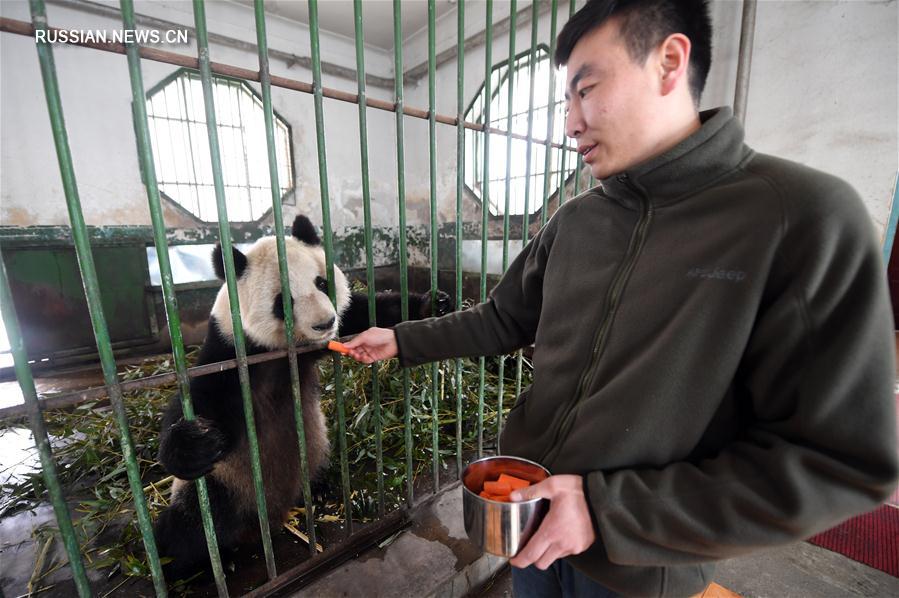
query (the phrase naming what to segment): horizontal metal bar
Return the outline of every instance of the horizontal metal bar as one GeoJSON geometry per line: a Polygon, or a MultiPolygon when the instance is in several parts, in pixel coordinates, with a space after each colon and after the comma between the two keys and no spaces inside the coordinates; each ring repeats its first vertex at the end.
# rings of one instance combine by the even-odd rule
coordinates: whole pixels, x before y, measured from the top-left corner
{"type": "MultiPolygon", "coordinates": [[[[141,46],[140,51],[141,58],[188,68],[199,69],[199,60],[195,57],[141,46]]],[[[258,71],[210,61],[210,67],[213,74],[259,82],[260,78],[258,71]]],[[[0,32],[6,32],[35,38],[32,24],[0,16],[0,32]]],[[[314,84],[283,77],[271,76],[271,86],[312,94],[314,84]]],[[[84,41],[73,42],[67,40],[67,44],[125,55],[125,44],[84,41]]],[[[322,96],[328,98],[358,105],[358,94],[326,87],[322,87],[322,96]]],[[[396,102],[367,98],[367,107],[390,112],[396,112],[396,102]]],[[[462,125],[467,129],[505,135],[507,131],[465,120],[462,125]]],[[[429,120],[429,110],[403,106],[402,113],[407,116],[424,120],[429,120]]],[[[576,151],[576,147],[555,143],[549,144],[550,140],[531,137],[532,143],[576,151]]],[[[435,122],[457,126],[457,118],[439,113],[435,115],[435,122]]],[[[510,133],[512,138],[528,141],[528,136],[515,133],[510,133]]],[[[60,30],[50,26],[48,30],[60,30]]]]}
{"type": "MultiPolygon", "coordinates": [[[[415,85],[427,75],[427,60],[411,68],[404,73],[404,82],[408,85],[415,85]]],[[[465,51],[474,49],[486,43],[486,34],[483,30],[463,40],[463,56],[465,51]]],[[[448,62],[456,60],[458,44],[441,51],[436,57],[436,64],[437,68],[448,62]]],[[[512,18],[511,15],[494,24],[494,38],[515,29],[511,25],[512,18]]],[[[531,22],[532,8],[528,6],[515,12],[519,25],[526,25],[531,22]]],[[[537,0],[539,16],[549,11],[549,3],[537,0]]]]}
{"type": "MultiPolygon", "coordinates": [[[[75,392],[63,394],[40,400],[41,410],[64,408],[94,399],[108,398],[107,388],[103,386],[90,388],[75,392]]],[[[171,373],[159,374],[129,381],[123,381],[118,384],[123,392],[163,386],[178,381],[177,373],[171,373]]],[[[187,373],[189,378],[205,376],[237,368],[237,358],[188,368],[187,373]]],[[[285,349],[247,356],[248,365],[266,362],[285,357],[289,353],[285,349]]],[[[0,409],[0,420],[16,417],[26,414],[27,410],[23,404],[0,409]]],[[[325,349],[328,343],[322,342],[310,345],[297,345],[296,354],[308,353],[325,349]]],[[[353,337],[349,336],[342,338],[343,342],[353,337]]]]}
{"type": "MultiPolygon", "coordinates": [[[[107,6],[86,0],[47,0],[48,4],[61,6],[84,13],[95,14],[115,19],[120,19],[119,11],[107,6]]],[[[196,36],[195,28],[187,24],[161,19],[136,13],[135,18],[137,24],[150,28],[162,30],[172,29],[185,30],[196,36]]],[[[208,37],[210,42],[253,53],[257,53],[257,47],[252,43],[225,35],[209,32],[208,37]]],[[[311,68],[311,58],[280,50],[269,48],[270,57],[286,61],[288,69],[296,65],[305,68],[311,68]]],[[[331,75],[355,81],[356,77],[355,70],[328,62],[322,62],[322,71],[331,75]]],[[[370,85],[386,89],[393,89],[393,79],[367,74],[366,82],[370,85]]]]}

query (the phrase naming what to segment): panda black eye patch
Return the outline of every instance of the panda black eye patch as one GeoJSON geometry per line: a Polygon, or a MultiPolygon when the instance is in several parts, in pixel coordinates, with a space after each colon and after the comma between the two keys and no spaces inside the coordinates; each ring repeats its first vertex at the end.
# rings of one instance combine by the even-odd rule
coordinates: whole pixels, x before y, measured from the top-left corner
{"type": "Polygon", "coordinates": [[[274,299],[273,303],[272,312],[274,316],[278,319],[283,320],[285,319],[285,313],[282,293],[278,293],[274,299]]]}
{"type": "Polygon", "coordinates": [[[315,280],[315,285],[317,289],[326,294],[328,293],[328,284],[326,279],[318,275],[315,280]]]}

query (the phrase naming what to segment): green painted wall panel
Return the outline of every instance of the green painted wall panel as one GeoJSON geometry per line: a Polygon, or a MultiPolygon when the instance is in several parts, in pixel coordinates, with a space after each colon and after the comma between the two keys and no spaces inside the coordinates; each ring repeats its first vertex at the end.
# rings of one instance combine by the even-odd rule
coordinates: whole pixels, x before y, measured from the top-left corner
{"type": "MultiPolygon", "coordinates": [[[[85,349],[93,351],[96,347],[74,250],[66,248],[23,248],[5,250],[4,257],[9,276],[13,298],[30,358],[40,358],[56,353],[85,349]]],[[[101,292],[103,310],[108,322],[111,339],[115,343],[153,340],[155,333],[146,295],[147,274],[146,255],[144,247],[101,247],[93,249],[101,292]]]]}

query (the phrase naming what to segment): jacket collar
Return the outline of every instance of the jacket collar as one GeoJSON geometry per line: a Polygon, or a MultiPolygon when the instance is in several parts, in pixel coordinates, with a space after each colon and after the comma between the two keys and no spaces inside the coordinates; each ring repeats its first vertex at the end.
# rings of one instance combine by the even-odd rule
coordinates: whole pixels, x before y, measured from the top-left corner
{"type": "Polygon", "coordinates": [[[701,189],[738,166],[752,151],[743,143],[744,135],[743,128],[728,106],[700,112],[701,126],[699,130],[668,151],[625,171],[601,180],[601,190],[604,195],[630,206],[638,205],[642,197],[648,197],[652,206],[657,207],[672,203],[701,189]]]}

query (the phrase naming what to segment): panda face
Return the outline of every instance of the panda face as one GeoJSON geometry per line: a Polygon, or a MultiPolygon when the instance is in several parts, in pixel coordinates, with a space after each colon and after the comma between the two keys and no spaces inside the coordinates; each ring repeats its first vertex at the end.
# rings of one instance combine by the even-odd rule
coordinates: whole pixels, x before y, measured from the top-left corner
{"type": "MultiPolygon", "coordinates": [[[[311,244],[289,236],[285,241],[294,319],[294,334],[296,342],[315,342],[334,338],[339,328],[340,316],[349,304],[349,287],[344,275],[335,265],[334,269],[337,309],[333,306],[328,296],[327,276],[324,251],[319,243],[311,244]]],[[[242,323],[247,337],[257,344],[272,350],[286,347],[283,300],[275,237],[266,237],[257,241],[246,253],[243,260],[239,259],[240,252],[235,250],[235,262],[239,277],[237,285],[242,323]]],[[[216,298],[212,311],[226,340],[233,342],[233,328],[226,284],[222,286],[216,298]]]]}

